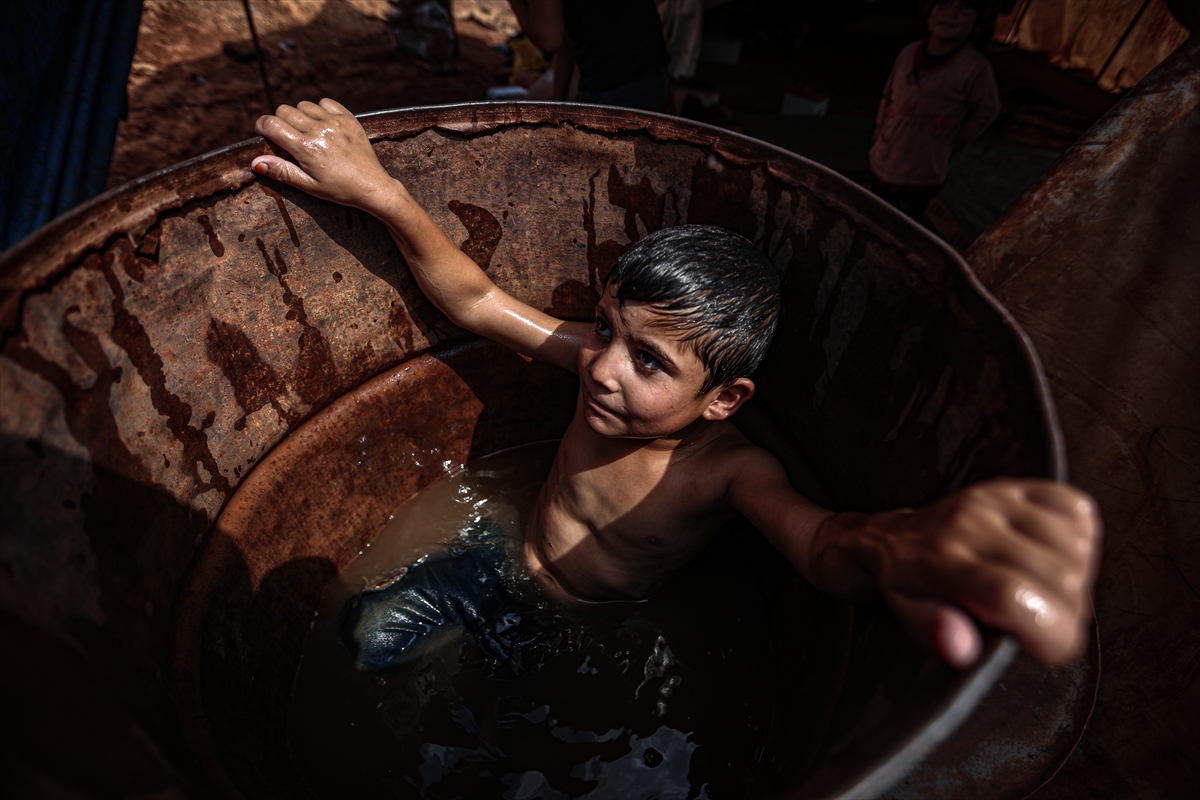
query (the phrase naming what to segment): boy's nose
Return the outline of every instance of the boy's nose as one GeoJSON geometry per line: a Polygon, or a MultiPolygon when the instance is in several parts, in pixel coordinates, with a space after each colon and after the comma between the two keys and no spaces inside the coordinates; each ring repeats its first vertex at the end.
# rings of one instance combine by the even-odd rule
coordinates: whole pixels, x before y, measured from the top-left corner
{"type": "Polygon", "coordinates": [[[600,351],[591,362],[589,376],[594,383],[599,385],[609,391],[616,391],[618,384],[617,375],[619,360],[616,356],[615,348],[609,346],[600,351]]]}

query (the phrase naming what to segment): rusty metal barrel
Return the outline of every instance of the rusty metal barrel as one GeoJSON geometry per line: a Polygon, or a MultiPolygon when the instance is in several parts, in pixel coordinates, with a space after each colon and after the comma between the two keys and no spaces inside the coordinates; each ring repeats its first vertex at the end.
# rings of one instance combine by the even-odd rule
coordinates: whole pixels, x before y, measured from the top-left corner
{"type": "MultiPolygon", "coordinates": [[[[575,379],[457,330],[425,300],[378,221],[254,176],[246,165],[269,146],[257,138],[198,158],[116,189],[52,223],[7,253],[0,264],[0,451],[4,460],[0,587],[6,728],[25,732],[3,754],[16,785],[107,795],[268,798],[305,796],[285,738],[287,706],[305,635],[326,585],[378,532],[396,503],[437,479],[439,464],[401,457],[415,449],[461,463],[514,445],[558,437],[569,418],[575,379]]],[[[832,508],[868,511],[919,504],[992,475],[1063,477],[1060,438],[1037,359],[1023,333],[951,249],[852,183],[804,158],[734,133],[664,116],[582,106],[473,104],[378,113],[363,118],[380,159],[497,283],[524,301],[564,318],[589,319],[607,270],[631,243],[662,226],[700,222],[728,227],[757,243],[784,277],[785,313],[777,339],[756,378],[760,393],[739,420],[745,433],[780,456],[796,485],[832,508]]],[[[828,700],[822,719],[790,722],[778,752],[779,792],[788,797],[878,796],[963,719],[1013,656],[1013,642],[992,633],[979,666],[959,674],[919,653],[884,610],[823,600],[813,604],[825,622],[810,629],[808,678],[828,700]]]]}

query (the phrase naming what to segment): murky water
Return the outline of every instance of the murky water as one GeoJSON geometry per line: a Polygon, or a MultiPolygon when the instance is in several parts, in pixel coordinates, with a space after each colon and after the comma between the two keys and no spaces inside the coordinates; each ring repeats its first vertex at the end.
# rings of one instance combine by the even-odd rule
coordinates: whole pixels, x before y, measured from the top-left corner
{"type": "Polygon", "coordinates": [[[315,795],[324,800],[354,796],[448,798],[679,798],[745,797],[761,793],[805,759],[805,742],[817,740],[830,700],[826,686],[797,677],[806,667],[805,642],[819,627],[803,622],[812,597],[786,564],[743,524],[726,531],[663,591],[647,602],[549,610],[554,626],[543,643],[516,666],[486,657],[466,634],[451,630],[412,663],[382,674],[358,674],[337,638],[337,614],[350,595],[398,567],[446,546],[469,523],[485,517],[502,523],[514,536],[520,532],[520,510],[530,505],[552,461],[556,442],[513,449],[480,460],[420,493],[397,511],[389,525],[335,583],[314,620],[297,679],[289,722],[291,752],[315,795]]]}

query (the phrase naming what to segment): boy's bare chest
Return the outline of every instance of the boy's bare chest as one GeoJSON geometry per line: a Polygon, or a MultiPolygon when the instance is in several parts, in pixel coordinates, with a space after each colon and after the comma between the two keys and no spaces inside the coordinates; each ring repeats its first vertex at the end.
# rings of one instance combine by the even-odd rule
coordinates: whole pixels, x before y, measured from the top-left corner
{"type": "Polygon", "coordinates": [[[703,451],[662,453],[645,448],[629,451],[618,447],[594,446],[588,441],[572,442],[565,440],[555,467],[556,492],[559,505],[595,533],[625,533],[640,537],[695,529],[696,523],[720,508],[724,500],[723,483],[703,451]]]}
{"type": "Polygon", "coordinates": [[[644,597],[656,590],[669,575],[696,554],[724,517],[725,491],[714,462],[720,461],[713,448],[684,453],[649,452],[637,442],[592,438],[590,429],[581,431],[573,424],[564,437],[533,516],[534,522],[527,530],[527,551],[535,575],[544,568],[553,578],[552,584],[573,597],[593,600],[644,597]]]}

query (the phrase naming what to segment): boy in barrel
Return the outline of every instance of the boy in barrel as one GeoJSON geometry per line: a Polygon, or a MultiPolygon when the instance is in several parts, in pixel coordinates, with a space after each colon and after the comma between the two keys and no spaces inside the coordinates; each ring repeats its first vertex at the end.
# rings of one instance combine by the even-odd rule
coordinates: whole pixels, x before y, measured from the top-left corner
{"type": "MultiPolygon", "coordinates": [[[[1091,614],[1089,597],[1099,555],[1100,523],[1093,500],[1072,487],[1040,479],[998,479],[971,486],[924,508],[868,514],[823,510],[793,489],[777,459],[745,439],[729,420],[756,392],[752,375],[769,344],[780,310],[780,283],[774,268],[749,241],[716,227],[684,226],[657,231],[631,247],[608,276],[592,323],[558,320],[506,294],[451,241],[401,184],[382,168],[359,122],[341,104],[328,100],[283,107],[257,121],[256,130],[291,154],[296,163],[270,154],[253,159],[253,171],[325,199],[370,212],[386,225],[424,293],[454,324],[525,354],[579,374],[576,408],[543,489],[526,523],[522,565],[545,596],[565,602],[636,600],[650,595],[705,545],[723,518],[741,513],[818,589],[852,601],[881,595],[911,634],[954,666],[966,667],[978,659],[982,640],[973,619],[1014,634],[1034,656],[1050,664],[1066,663],[1082,651],[1091,614]]],[[[385,603],[365,593],[354,600],[367,633],[348,632],[361,668],[380,669],[404,661],[440,626],[464,622],[486,649],[502,658],[514,642],[515,615],[496,599],[504,566],[495,549],[469,547],[416,565],[382,593],[385,603]]]]}

